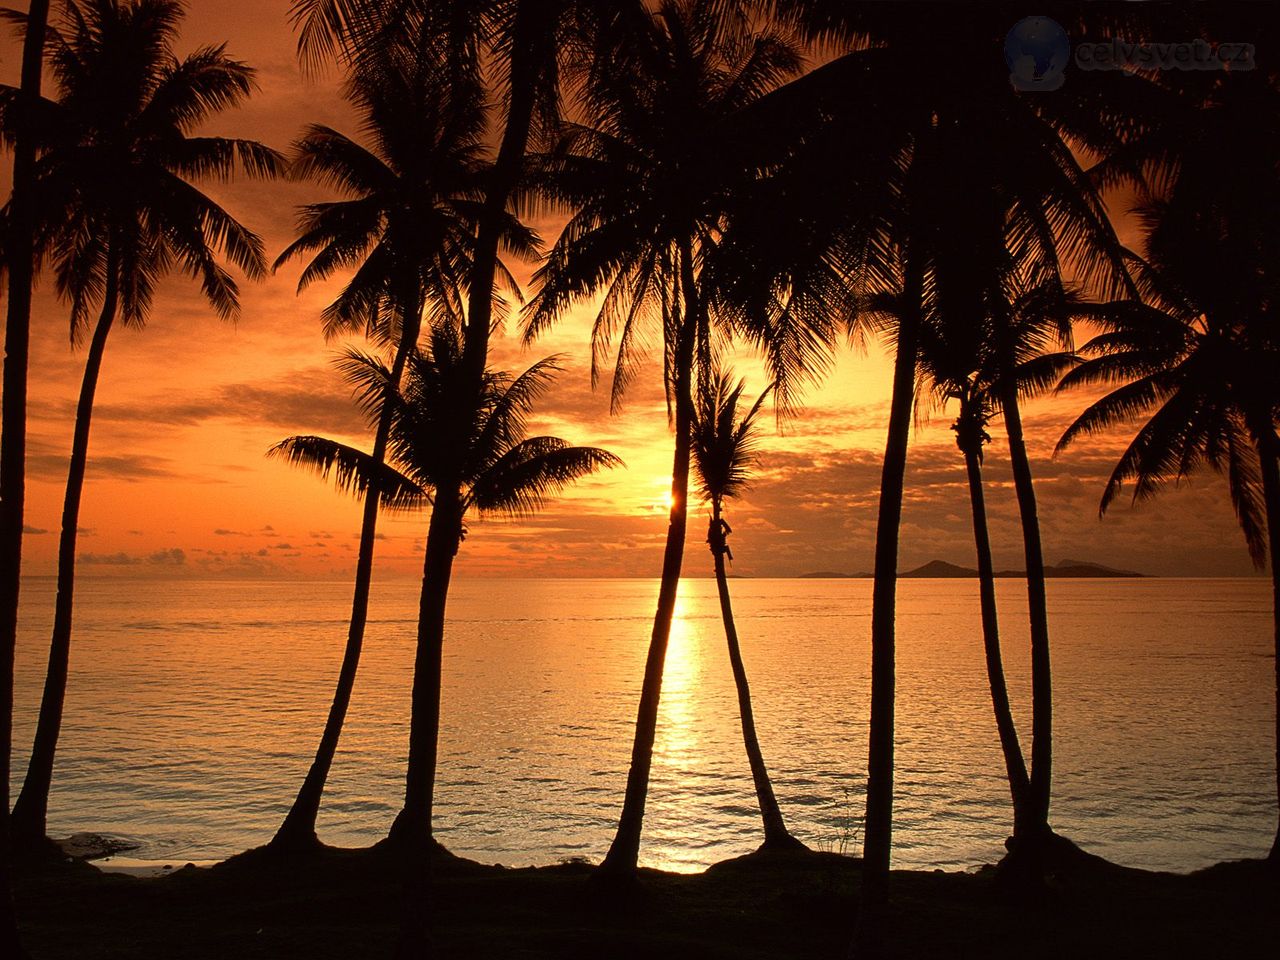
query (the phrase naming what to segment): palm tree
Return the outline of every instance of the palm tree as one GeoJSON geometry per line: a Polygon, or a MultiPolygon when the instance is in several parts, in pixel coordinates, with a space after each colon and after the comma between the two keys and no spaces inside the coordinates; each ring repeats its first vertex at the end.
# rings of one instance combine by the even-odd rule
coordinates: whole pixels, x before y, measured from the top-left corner
{"type": "Polygon", "coordinates": [[[65,695],[72,622],[76,540],[94,397],[108,336],[117,319],[139,328],[146,322],[157,281],[175,267],[198,280],[212,308],[226,320],[238,313],[238,286],[215,259],[219,251],[254,280],[264,275],[261,241],[186,178],[230,177],[238,166],[254,176],[272,176],[280,170],[279,156],[256,141],[191,135],[202,122],[250,96],[254,71],[227,56],[223,47],[205,47],[179,61],[172,52],[184,10],[176,0],[98,0],[84,4],[72,1],[60,29],[50,29],[50,57],[59,99],[43,106],[47,150],[37,169],[47,226],[42,241],[54,261],[59,292],[71,303],[72,340],[82,337],[97,307],[78,404],[60,537],[55,617],[48,668],[34,744],[24,785],[13,810],[14,841],[30,848],[44,843],[48,796],[65,695]]]}
{"type": "Polygon", "coordinates": [[[3,245],[8,283],[0,436],[0,689],[0,946],[5,954],[20,958],[27,956],[20,942],[13,906],[10,873],[11,858],[9,821],[14,669],[21,570],[22,531],[24,526],[26,418],[31,298],[35,267],[34,230],[38,215],[34,197],[38,138],[30,123],[41,95],[43,56],[49,8],[49,0],[31,0],[26,20],[14,144],[13,182],[9,219],[12,228],[3,245]]]}
{"type": "MultiPolygon", "coordinates": [[[[1018,262],[1032,262],[1049,277],[1067,262],[1087,280],[1114,284],[1121,275],[1115,240],[1098,194],[1062,137],[1065,132],[1099,153],[1116,142],[1117,120],[1138,92],[1105,99],[1117,91],[1115,76],[1074,77],[1060,98],[1020,96],[1005,83],[998,61],[977,57],[956,62],[941,85],[923,63],[955,61],[952,51],[997,49],[1010,26],[1009,9],[929,7],[930,26],[922,31],[920,8],[913,5],[855,5],[832,0],[794,0],[777,6],[797,19],[806,36],[845,44],[848,51],[770,97],[766,115],[780,120],[792,136],[797,166],[808,174],[804,180],[786,179],[785,205],[809,236],[829,235],[831,243],[798,244],[799,258],[781,247],[792,231],[780,231],[781,275],[789,281],[813,265],[825,269],[829,251],[852,231],[856,235],[853,282],[869,289],[906,292],[895,334],[897,348],[878,517],[872,609],[872,690],[860,945],[874,951],[888,883],[892,830],[896,570],[903,487],[923,304],[927,295],[972,322],[984,314],[963,304],[1001,281],[1009,242],[1016,244],[1018,262]],[[881,182],[869,177],[854,145],[891,162],[881,182]],[[852,166],[851,189],[835,191],[852,166]],[[805,102],[822,105],[815,117],[805,102]]],[[[1034,657],[1035,721],[1033,725],[1033,787],[1047,812],[1051,736],[1047,633],[1038,608],[1034,657]]],[[[1038,555],[1029,471],[1020,464],[1017,485],[1027,529],[1027,555],[1038,555]]],[[[767,259],[755,283],[772,284],[773,263],[767,259]]],[[[1007,404],[1010,428],[1017,437],[1016,404],[1007,404]]]]}
{"type": "Polygon", "coordinates": [[[419,614],[405,800],[390,837],[414,855],[426,855],[432,844],[432,817],[439,728],[440,689],[446,603],[454,559],[465,536],[467,514],[527,516],[539,509],[548,496],[597,469],[621,465],[615,456],[597,448],[571,446],[556,437],[526,437],[526,421],[538,397],[549,387],[557,367],[554,359],[539,362],[516,378],[501,372],[487,372],[478,402],[463,357],[463,338],[456,325],[447,323],[432,327],[428,352],[409,354],[403,388],[397,388],[392,371],[374,357],[351,353],[342,364],[348,377],[360,388],[369,420],[380,420],[383,407],[391,408],[386,465],[367,454],[331,440],[311,436],[291,437],[274,447],[272,453],[334,478],[341,489],[374,496],[390,507],[431,504],[419,614]]]}
{"type": "MultiPolygon", "coordinates": [[[[1179,480],[1206,466],[1226,477],[1233,506],[1254,563],[1261,567],[1270,556],[1274,611],[1280,611],[1280,438],[1277,434],[1280,400],[1273,372],[1280,367],[1280,348],[1267,307],[1256,301],[1248,307],[1249,262],[1230,267],[1221,247],[1233,245],[1224,237],[1219,245],[1201,248],[1194,240],[1175,258],[1158,249],[1161,229],[1184,227],[1169,222],[1157,206],[1146,208],[1153,231],[1151,258],[1140,267],[1145,303],[1116,302],[1097,309],[1092,317],[1104,330],[1080,349],[1084,362],[1064,377],[1060,389],[1103,383],[1123,384],[1086,409],[1058,441],[1059,452],[1079,439],[1123,424],[1146,419],[1109,476],[1099,507],[1103,514],[1131,480],[1134,501],[1153,498],[1168,480],[1179,480]]],[[[1272,865],[1280,861],[1280,830],[1267,856],[1272,865]]],[[[1280,665],[1280,612],[1275,612],[1276,658],[1280,665]]],[[[1275,279],[1267,278],[1270,303],[1274,303],[1275,279]]],[[[1280,800],[1280,751],[1277,747],[1277,795],[1280,800]]]]}
{"type": "MultiPolygon", "coordinates": [[[[461,102],[480,90],[480,63],[485,59],[496,68],[492,74],[505,81],[507,115],[497,159],[480,184],[482,197],[475,210],[467,276],[456,284],[456,315],[464,317],[466,350],[474,391],[480,393],[487,362],[488,339],[493,322],[492,297],[496,277],[509,278],[498,256],[502,247],[512,248],[512,219],[507,211],[525,164],[525,155],[534,127],[548,124],[558,104],[558,57],[586,60],[593,45],[569,42],[584,34],[588,24],[608,18],[610,9],[574,0],[499,0],[484,3],[366,0],[295,0],[290,11],[299,33],[299,56],[313,69],[330,56],[346,65],[358,79],[369,67],[391,56],[408,60],[423,81],[434,68],[433,88],[461,102]]],[[[279,847],[313,845],[315,816],[350,697],[363,638],[376,518],[376,502],[366,502],[347,647],[332,708],[315,762],[276,840],[279,847]]],[[[412,121],[399,125],[402,132],[414,130],[412,121]]]]}
{"type": "MultiPolygon", "coordinates": [[[[1107,176],[1135,181],[1139,202],[1135,210],[1144,229],[1145,259],[1134,259],[1143,302],[1105,304],[1093,318],[1104,330],[1081,350],[1086,360],[1062,385],[1117,383],[1124,384],[1084,412],[1061,439],[1060,450],[1081,437],[1127,422],[1146,419],[1108,480],[1101,506],[1104,511],[1130,479],[1137,499],[1152,497],[1166,480],[1184,477],[1206,465],[1224,474],[1253,560],[1261,566],[1269,550],[1274,581],[1280,540],[1280,474],[1276,426],[1280,403],[1274,380],[1280,342],[1276,337],[1277,264],[1280,254],[1274,211],[1280,203],[1280,182],[1275,174],[1280,158],[1280,72],[1273,63],[1249,72],[1164,78],[1178,95],[1167,112],[1165,126],[1148,132],[1114,157],[1107,176]]],[[[1212,37],[1232,34],[1241,25],[1234,11],[1199,11],[1212,37]]],[[[1280,703],[1280,588],[1276,589],[1277,699],[1280,703]]],[[[1276,733],[1277,804],[1280,808],[1280,725],[1276,733]]],[[[1268,859],[1280,864],[1280,828],[1268,859]]]]}
{"type": "Polygon", "coordinates": [[[669,521],[658,600],[646,663],[625,796],[617,832],[600,870],[601,876],[631,878],[636,868],[655,736],[665,654],[675,607],[685,541],[695,372],[709,373],[712,339],[710,291],[703,283],[703,268],[722,230],[734,190],[751,181],[752,170],[738,168],[724,152],[716,127],[798,70],[800,59],[783,36],[753,29],[746,17],[713,0],[667,0],[654,12],[626,5],[630,19],[584,82],[587,122],[568,126],[561,143],[545,161],[539,187],[575,211],[534,279],[538,293],[526,309],[526,339],[535,338],[574,300],[604,294],[593,330],[593,384],[613,343],[618,344],[613,379],[613,407],[616,412],[642,351],[638,346],[646,323],[660,324],[666,394],[675,432],[669,521]]]}
{"type": "Polygon", "coordinates": [[[764,762],[755,727],[750,691],[731,606],[725,563],[726,556],[732,559],[725,537],[731,531],[723,516],[724,500],[737,496],[749,481],[750,470],[755,461],[755,420],[769,391],[765,391],[740,419],[737,412],[745,382],[732,386],[728,374],[720,372],[710,377],[710,383],[700,391],[692,426],[692,451],[695,476],[705,502],[712,506],[707,541],[712,554],[724,627],[738,698],[743,736],[766,837],[762,849],[805,849],[787,830],[764,762]]]}
{"type": "Polygon", "coordinates": [[[558,116],[562,93],[561,64],[572,64],[579,74],[588,68],[609,33],[634,13],[634,3],[600,4],[585,0],[385,0],[294,0],[290,13],[299,33],[299,54],[313,66],[329,55],[346,64],[357,64],[380,47],[407,35],[415,37],[420,50],[432,50],[446,83],[475,83],[486,60],[498,82],[497,99],[507,107],[497,155],[486,182],[471,268],[464,338],[467,361],[476,385],[483,379],[493,318],[491,293],[500,270],[499,257],[506,211],[516,196],[530,144],[540,131],[552,128],[558,116]]]}
{"type": "MultiPolygon", "coordinates": [[[[294,173],[338,188],[348,199],[310,205],[301,211],[298,238],[278,257],[276,268],[295,257],[313,255],[299,282],[299,290],[344,268],[354,274],[323,316],[326,338],[356,331],[394,345],[391,380],[398,384],[408,356],[418,341],[424,309],[435,322],[460,322],[489,172],[484,160],[482,92],[461,77],[444,84],[430,50],[416,44],[387,42],[363,56],[352,68],[347,95],[361,110],[368,147],[329,127],[311,126],[295,146],[294,173]]],[[[320,802],[340,737],[357,672],[366,626],[376,532],[378,498],[365,498],[347,642],[333,700],[315,758],[291,808],[271,844],[276,849],[303,849],[317,845],[315,826],[320,802]]],[[[508,213],[501,221],[504,250],[525,257],[534,256],[536,236],[508,213]]],[[[372,458],[383,461],[391,423],[391,407],[385,407],[375,429],[372,458]]],[[[515,284],[499,261],[507,286],[515,284]]]]}
{"type": "MultiPolygon", "coordinates": [[[[944,317],[934,303],[925,311],[919,355],[920,389],[942,408],[955,400],[959,412],[951,427],[965,461],[979,576],[979,592],[985,659],[995,718],[1013,804],[1015,841],[1019,843],[1047,828],[1047,822],[1033,808],[1030,779],[1011,710],[1002,663],[994,574],[982,473],[985,445],[992,441],[987,429],[1010,392],[1019,398],[1035,395],[1056,384],[1064,371],[1076,362],[1073,354],[1053,351],[1066,333],[1064,319],[1080,309],[1074,297],[1051,280],[1026,291],[998,289],[999,302],[988,305],[987,317],[978,322],[960,323],[955,316],[944,317]],[[996,316],[1010,318],[1015,364],[1006,375],[991,320],[996,316]],[[1005,378],[1014,380],[1013,391],[1005,390],[1005,378]]],[[[899,312],[898,298],[882,298],[877,309],[889,317],[899,312]]]]}

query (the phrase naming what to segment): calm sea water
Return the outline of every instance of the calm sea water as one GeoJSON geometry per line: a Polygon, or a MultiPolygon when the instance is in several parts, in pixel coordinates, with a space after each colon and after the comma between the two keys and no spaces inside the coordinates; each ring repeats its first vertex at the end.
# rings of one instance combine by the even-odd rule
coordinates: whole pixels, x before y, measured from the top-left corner
{"type": "MultiPolygon", "coordinates": [[[[51,832],[106,831],[138,839],[142,858],[181,860],[221,858],[270,839],[305,772],[327,710],[345,636],[347,583],[128,582],[84,580],[78,587],[72,673],[50,814],[51,832]]],[[[1273,672],[1267,583],[1259,580],[1050,581],[1056,707],[1055,825],[1087,849],[1128,865],[1187,871],[1219,860],[1264,855],[1275,830],[1273,672]]],[[[462,581],[451,594],[436,825],[441,838],[454,852],[483,861],[522,864],[604,855],[618,812],[657,583],[647,581],[462,581]]],[[[870,582],[738,579],[731,583],[763,748],[790,828],[813,847],[859,851],[866,749],[870,582]]],[[[984,674],[974,582],[910,580],[900,584],[895,863],[902,867],[964,868],[997,859],[1008,831],[1009,803],[984,674]]],[[[647,865],[690,871],[756,847],[759,830],[713,580],[685,582],[669,653],[642,857],[647,865]]],[[[361,674],[319,824],[329,843],[362,846],[381,838],[398,808],[405,751],[417,584],[377,584],[361,674]]],[[[17,696],[15,775],[21,776],[34,723],[53,602],[52,582],[31,580],[24,588],[17,696]]],[[[1029,722],[1025,593],[1015,581],[999,583],[1010,690],[1023,731],[1029,722]]]]}

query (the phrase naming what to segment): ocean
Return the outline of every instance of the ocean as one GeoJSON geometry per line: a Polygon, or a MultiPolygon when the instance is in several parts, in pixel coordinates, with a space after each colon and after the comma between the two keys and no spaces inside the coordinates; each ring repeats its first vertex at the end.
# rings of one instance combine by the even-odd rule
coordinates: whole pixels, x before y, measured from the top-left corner
{"type": "MultiPolygon", "coordinates": [[[[222,858],[269,841],[309,765],[327,711],[345,639],[349,583],[83,580],[78,585],[70,684],[50,810],[52,835],[94,830],[134,839],[139,858],[179,863],[222,858]]],[[[1135,867],[1186,872],[1221,860],[1264,855],[1275,833],[1274,678],[1269,585],[1265,580],[1050,580],[1056,727],[1052,823],[1088,851],[1135,867]]],[[[450,595],[435,826],[439,839],[455,853],[484,862],[523,865],[605,854],[620,807],[657,584],[646,580],[460,580],[450,595]]],[[[731,587],[764,756],[791,831],[813,848],[860,853],[866,754],[871,583],[864,580],[731,580],[731,587]]],[[[894,866],[964,870],[998,859],[1010,828],[1010,805],[984,671],[975,580],[900,581],[894,866]]],[[[669,651],[641,858],[643,865],[688,872],[756,848],[761,836],[713,580],[684,581],[669,651]]],[[[318,826],[322,840],[359,847],[381,839],[399,808],[406,746],[418,583],[376,582],[361,672],[318,826]]],[[[14,776],[20,782],[35,721],[52,616],[53,581],[33,578],[24,584],[16,689],[14,776]]],[[[1015,580],[998,582],[1006,667],[1016,717],[1029,756],[1029,660],[1025,589],[1015,580]]]]}

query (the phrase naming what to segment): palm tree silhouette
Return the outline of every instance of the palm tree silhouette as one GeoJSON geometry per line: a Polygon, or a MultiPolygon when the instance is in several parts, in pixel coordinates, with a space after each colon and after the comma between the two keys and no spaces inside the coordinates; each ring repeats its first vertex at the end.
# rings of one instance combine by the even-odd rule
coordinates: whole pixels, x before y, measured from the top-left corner
{"type": "MultiPolygon", "coordinates": [[[[985,447],[992,439],[986,428],[1002,412],[1006,379],[1014,380],[1013,393],[1019,397],[1033,396],[1054,386],[1075,361],[1075,355],[1053,351],[1065,332],[1066,320],[1081,309],[1074,296],[1051,280],[1021,292],[999,288],[1000,303],[988,306],[987,317],[979,322],[958,322],[959,318],[940,311],[936,303],[929,303],[922,318],[919,364],[920,391],[941,408],[955,400],[959,412],[951,427],[965,462],[978,569],[979,593],[985,660],[995,719],[1010,788],[1014,814],[1014,839],[1020,842],[1048,827],[1035,810],[1028,771],[1010,706],[1000,644],[993,561],[989,533],[982,470],[985,447]],[[990,318],[996,315],[1013,318],[1014,367],[1006,373],[990,318]]],[[[900,311],[899,297],[881,297],[875,305],[877,312],[892,317],[900,311]]]]}
{"type": "Polygon", "coordinates": [[[516,197],[531,141],[542,131],[552,129],[558,118],[562,93],[561,66],[566,63],[574,74],[587,72],[606,36],[634,14],[633,4],[602,4],[586,0],[429,0],[294,0],[290,11],[299,33],[299,53],[312,66],[331,56],[347,64],[356,64],[380,47],[406,34],[416,37],[419,51],[431,51],[447,84],[476,84],[484,61],[492,67],[484,72],[496,80],[496,99],[507,107],[497,154],[486,181],[472,260],[464,334],[465,354],[476,385],[483,379],[493,318],[491,292],[501,271],[499,259],[506,211],[516,197]]]}
{"type": "MultiPolygon", "coordinates": [[[[1080,350],[1086,361],[1063,380],[1064,389],[1081,384],[1122,383],[1120,387],[1085,411],[1060,440],[1060,450],[1082,437],[1128,422],[1145,419],[1105,486],[1101,507],[1104,512],[1126,482],[1133,480],[1135,499],[1151,498],[1168,479],[1178,479],[1206,466],[1224,474],[1253,561],[1261,566],[1269,551],[1275,594],[1277,699],[1280,703],[1280,589],[1275,560],[1280,547],[1280,446],[1275,435],[1280,402],[1275,379],[1280,342],[1275,335],[1276,264],[1280,259],[1274,212],[1280,204],[1280,183],[1274,174],[1280,159],[1280,88],[1274,63],[1252,71],[1163,77],[1177,95],[1168,105],[1162,125],[1145,133],[1111,158],[1105,175],[1135,182],[1139,199],[1134,211],[1143,229],[1144,259],[1134,258],[1141,303],[1112,302],[1093,312],[1104,331],[1080,350]]],[[[1232,34],[1242,25],[1235,11],[1198,11],[1212,37],[1232,34]]],[[[1276,734],[1277,805],[1280,810],[1280,713],[1276,734]]],[[[1280,862],[1280,827],[1268,858],[1280,862]]]]}
{"type": "MultiPolygon", "coordinates": [[[[387,38],[352,65],[347,95],[361,110],[367,147],[326,126],[311,126],[295,146],[293,173],[338,188],[348,199],[310,205],[301,211],[298,238],[278,257],[276,268],[295,257],[313,257],[299,279],[299,289],[349,268],[353,276],[323,314],[325,338],[357,331],[393,345],[392,382],[398,383],[408,357],[418,341],[424,309],[434,323],[461,322],[489,169],[484,162],[482,92],[459,77],[445,84],[429,47],[387,38]]],[[[303,849],[317,845],[315,826],[319,805],[342,730],[358,668],[367,619],[377,519],[377,497],[367,497],[364,506],[347,643],[331,708],[314,760],[290,810],[271,844],[278,849],[303,849]]],[[[501,239],[505,250],[527,258],[534,255],[537,236],[504,212],[501,239]]],[[[379,462],[384,458],[391,422],[389,405],[376,425],[372,457],[379,462]]],[[[499,261],[508,288],[517,288],[499,261]]]]}
{"type": "Polygon", "coordinates": [[[15,99],[14,158],[9,216],[12,231],[3,244],[8,296],[0,419],[0,947],[8,955],[24,960],[27,956],[19,938],[12,900],[10,832],[10,796],[14,670],[21,574],[21,562],[25,501],[25,459],[31,301],[35,266],[34,236],[38,215],[35,199],[37,135],[31,122],[41,95],[44,47],[49,9],[49,0],[31,0],[26,17],[20,83],[15,99]]]}
{"type": "MultiPolygon", "coordinates": [[[[1185,227],[1168,222],[1158,206],[1145,210],[1152,230],[1150,259],[1137,268],[1146,302],[1121,301],[1099,306],[1091,317],[1104,331],[1079,349],[1084,361],[1063,378],[1060,389],[1103,383],[1123,384],[1087,408],[1057,443],[1059,452],[1084,437],[1146,418],[1105,484],[1099,510],[1102,515],[1131,480],[1134,502],[1154,497],[1168,480],[1179,480],[1206,466],[1226,477],[1232,503],[1253,562],[1260,568],[1270,555],[1274,599],[1280,602],[1280,576],[1275,558],[1280,555],[1280,438],[1275,430],[1280,403],[1273,372],[1280,367],[1280,348],[1261,303],[1242,315],[1242,293],[1249,288],[1249,261],[1231,268],[1226,237],[1207,249],[1182,232],[1176,257],[1167,257],[1158,245],[1173,239],[1159,236],[1161,229],[1185,227]]],[[[1271,863],[1280,859],[1280,831],[1267,856],[1271,863]]],[[[1276,614],[1277,659],[1280,663],[1280,615],[1276,614]]],[[[1280,798],[1280,760],[1277,756],[1277,793],[1280,798]]]]}
{"type": "Polygon", "coordinates": [[[562,141],[545,162],[538,187],[575,212],[535,277],[536,295],[526,309],[526,339],[537,337],[573,300],[604,293],[593,331],[593,384],[616,342],[612,399],[615,412],[636,373],[644,327],[653,322],[661,327],[664,383],[675,434],[670,512],[659,595],[646,663],[624,802],[616,835],[599,872],[606,877],[633,878],[638,857],[666,649],[675,607],[685,542],[694,378],[710,373],[712,307],[702,281],[703,265],[718,237],[735,188],[751,180],[752,170],[735,168],[715,133],[717,125],[795,72],[800,64],[795,50],[782,36],[754,30],[745,17],[712,0],[667,0],[654,13],[627,5],[630,18],[611,38],[614,43],[584,81],[588,120],[568,127],[562,141]]]}
{"type": "Polygon", "coordinates": [[[769,391],[764,391],[742,417],[738,415],[744,380],[732,386],[727,372],[715,372],[700,392],[692,424],[692,455],[695,478],[704,500],[711,505],[707,542],[712,553],[722,615],[738,699],[743,737],[765,832],[764,850],[805,849],[788,831],[772,786],[756,733],[749,685],[740,649],[727,580],[725,558],[733,559],[726,541],[730,529],[722,514],[725,499],[736,497],[748,483],[755,458],[755,420],[769,391]]]}
{"type": "Polygon", "coordinates": [[[15,842],[32,848],[44,844],[48,797],[65,696],[72,621],[76,540],[94,397],[108,336],[116,320],[139,328],[146,322],[157,281],[175,267],[199,281],[210,306],[226,320],[238,313],[238,285],[216,261],[219,250],[253,280],[265,275],[261,241],[186,178],[230,177],[239,166],[255,177],[276,175],[281,165],[277,154],[256,141],[191,135],[203,121],[246,100],[253,88],[253,70],[227,56],[223,47],[205,47],[179,61],[172,52],[184,8],[175,0],[98,0],[92,3],[69,2],[62,26],[49,29],[50,60],[58,93],[57,101],[43,103],[42,121],[46,150],[37,168],[44,228],[38,241],[53,260],[59,292],[71,303],[72,340],[81,339],[97,306],[78,403],[59,545],[56,609],[48,669],[27,777],[13,809],[12,831],[15,842]]]}
{"type": "Polygon", "coordinates": [[[547,390],[558,367],[554,358],[539,362],[516,378],[501,372],[487,372],[478,400],[463,358],[463,337],[455,324],[445,323],[431,328],[428,352],[410,352],[401,389],[397,388],[393,372],[375,357],[349,352],[342,365],[347,378],[359,388],[369,420],[377,422],[384,408],[390,409],[386,462],[335,441],[315,436],[292,437],[275,446],[271,453],[335,479],[340,488],[355,493],[369,493],[391,508],[431,505],[419,615],[405,800],[390,837],[414,855],[425,855],[433,845],[432,816],[438,740],[441,670],[447,597],[454,560],[465,535],[467,514],[529,516],[541,507],[548,496],[597,469],[621,465],[615,456],[597,448],[571,446],[556,437],[526,437],[526,421],[538,397],[547,390]]]}
{"type": "MultiPolygon", "coordinates": [[[[851,5],[832,0],[794,0],[778,6],[797,19],[806,36],[846,44],[848,51],[768,98],[767,111],[792,137],[793,164],[807,177],[783,179],[790,218],[804,225],[795,255],[783,246],[796,231],[779,230],[780,260],[766,259],[755,283],[763,288],[777,271],[790,283],[815,268],[827,272],[832,252],[849,265],[850,282],[868,292],[903,291],[905,296],[895,332],[897,350],[880,494],[872,602],[872,687],[860,948],[874,953],[887,894],[892,832],[896,573],[904,478],[923,305],[927,296],[979,323],[982,310],[963,306],[1004,277],[1010,241],[1018,248],[1018,259],[1051,276],[1068,263],[1086,280],[1113,288],[1123,277],[1115,238],[1096,190],[1063,139],[1064,131],[1101,153],[1117,141],[1119,109],[1097,110],[1104,93],[1115,93],[1115,76],[1076,77],[1053,102],[1019,95],[1009,87],[997,58],[956,57],[956,50],[993,49],[1009,30],[1008,10],[930,7],[931,28],[920,30],[920,9],[910,5],[851,5]],[[830,184],[844,182],[851,188],[834,193],[830,184]]],[[[1047,813],[1052,730],[1047,627],[1039,604],[1033,629],[1035,710],[1031,778],[1037,805],[1047,813]]],[[[1024,459],[1017,470],[1033,592],[1037,563],[1033,495],[1024,459]]],[[[1016,403],[1008,403],[1007,417],[1018,449],[1016,403]]]]}

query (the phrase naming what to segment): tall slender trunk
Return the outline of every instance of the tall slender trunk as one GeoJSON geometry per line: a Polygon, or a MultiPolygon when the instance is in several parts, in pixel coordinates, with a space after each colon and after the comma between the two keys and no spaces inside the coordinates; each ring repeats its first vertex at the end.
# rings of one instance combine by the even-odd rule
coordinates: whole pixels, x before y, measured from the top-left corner
{"type": "Polygon", "coordinates": [[[701,314],[694,276],[690,245],[684,244],[681,253],[682,288],[685,300],[676,348],[675,407],[675,436],[669,519],[657,608],[647,655],[622,812],[612,844],[598,871],[601,875],[622,878],[633,876],[636,870],[655,738],[665,659],[678,592],[687,527],[687,494],[691,450],[692,402],[692,367],[696,327],[701,314]]]}
{"type": "Polygon", "coordinates": [[[48,663],[35,736],[24,783],[12,812],[11,833],[16,850],[34,851],[45,845],[48,801],[64,706],[71,644],[77,536],[94,401],[107,340],[116,316],[118,300],[117,260],[113,246],[109,246],[103,306],[90,342],[78,402],[63,510],[58,557],[55,614],[48,663]]]}
{"type": "Polygon", "coordinates": [[[979,577],[980,602],[986,666],[996,723],[1010,787],[1014,814],[1014,836],[1019,837],[1025,828],[1028,815],[1030,783],[1010,705],[1003,668],[998,626],[994,572],[979,455],[972,447],[964,447],[979,577]]]}
{"type": "MultiPolygon", "coordinates": [[[[316,827],[319,807],[336,752],[355,683],[367,622],[379,502],[379,497],[371,491],[365,496],[348,637],[333,700],[314,760],[289,812],[271,842],[271,847],[278,850],[303,850],[318,846],[316,827]]],[[[415,284],[413,293],[407,296],[402,321],[401,337],[393,362],[390,383],[398,388],[408,356],[417,343],[420,330],[421,301],[415,284]]],[[[390,404],[383,404],[376,430],[372,457],[379,465],[385,461],[393,409],[390,404]]]]}
{"type": "MultiPolygon", "coordinates": [[[[787,829],[769,777],[757,736],[748,680],[740,649],[728,586],[723,545],[714,533],[710,539],[720,604],[732,670],[737,692],[743,738],[763,823],[766,847],[784,848],[801,846],[787,829]]],[[[721,505],[718,499],[713,499],[712,531],[720,531],[721,505]]]]}
{"type": "Polygon", "coordinates": [[[453,563],[461,541],[462,508],[457,487],[437,489],[427,537],[417,633],[404,806],[393,824],[388,838],[399,855],[404,879],[404,899],[397,960],[424,960],[431,955],[430,938],[432,906],[430,888],[433,872],[434,848],[432,819],[438,752],[446,605],[453,563]]]}
{"type": "Polygon", "coordinates": [[[49,7],[49,0],[30,0],[23,48],[19,100],[20,117],[14,152],[13,180],[9,221],[11,228],[4,245],[8,260],[8,300],[3,369],[2,406],[0,410],[0,955],[26,957],[18,936],[11,891],[9,825],[14,663],[17,628],[25,497],[26,419],[32,285],[35,265],[33,237],[37,214],[34,192],[37,142],[29,121],[40,98],[44,47],[49,7]]]}
{"type": "MultiPolygon", "coordinates": [[[[1276,680],[1275,699],[1276,712],[1275,731],[1277,810],[1280,816],[1280,558],[1280,471],[1280,441],[1272,425],[1268,422],[1261,425],[1257,434],[1269,543],[1269,555],[1273,592],[1274,666],[1276,680]]],[[[1280,824],[1267,859],[1273,865],[1280,866],[1280,824]]]]}
{"type": "Polygon", "coordinates": [[[437,489],[428,532],[421,594],[412,692],[411,715],[404,805],[391,830],[391,838],[414,853],[427,853],[433,837],[432,818],[440,720],[440,705],[446,604],[454,559],[460,543],[462,514],[460,491],[455,489],[437,489]]]}
{"type": "Polygon", "coordinates": [[[1051,789],[1052,741],[1052,682],[1044,562],[1032,475],[1024,438],[1016,387],[1012,384],[1003,390],[1001,399],[1023,536],[1030,620],[1032,696],[1032,747],[1028,830],[1048,833],[1051,789]]]}
{"type": "Polygon", "coordinates": [[[895,685],[895,621],[897,568],[904,481],[914,393],[914,382],[919,341],[923,277],[919,259],[908,250],[905,276],[903,309],[899,320],[890,416],[882,472],[875,554],[872,607],[872,649],[870,723],[861,902],[853,949],[861,955],[876,955],[881,948],[884,907],[887,903],[892,833],[895,685]]]}
{"type": "Polygon", "coordinates": [[[493,294],[504,211],[521,175],[530,134],[537,95],[537,86],[544,58],[555,55],[550,49],[547,26],[540,17],[543,0],[519,0],[513,23],[510,66],[510,96],[507,117],[497,157],[492,169],[478,226],[469,282],[468,318],[465,329],[464,358],[477,385],[481,381],[487,364],[487,353],[492,317],[493,294]]]}

